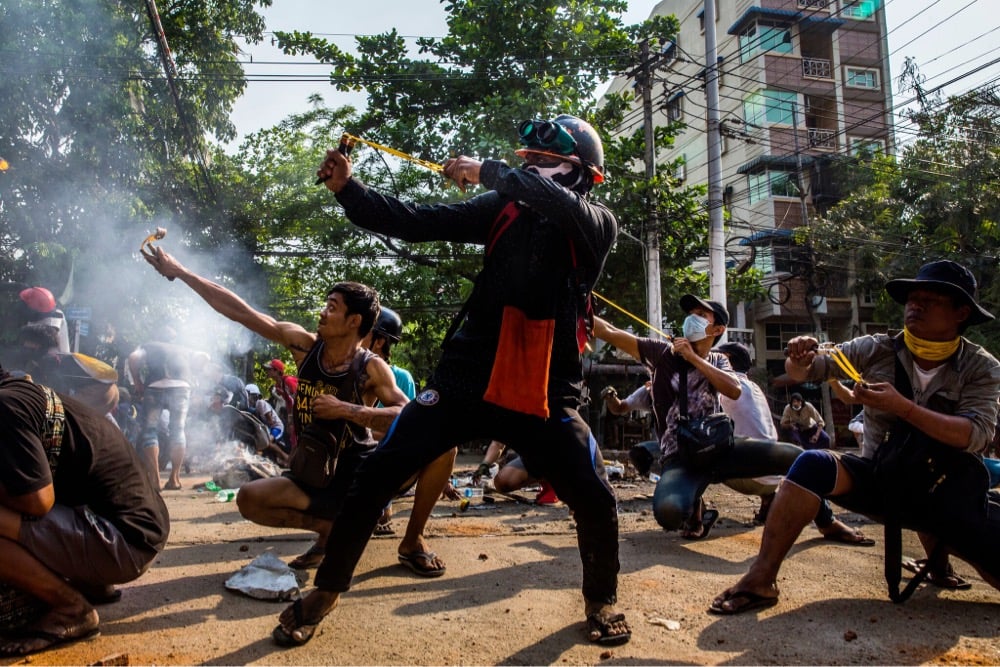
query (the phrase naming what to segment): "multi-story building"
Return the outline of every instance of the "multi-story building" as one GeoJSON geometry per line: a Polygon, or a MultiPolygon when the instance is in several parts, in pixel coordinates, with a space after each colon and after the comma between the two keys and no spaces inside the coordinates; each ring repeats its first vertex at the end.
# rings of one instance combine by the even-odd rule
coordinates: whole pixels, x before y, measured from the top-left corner
{"type": "MultiPolygon", "coordinates": [[[[808,331],[839,341],[878,327],[871,323],[871,301],[848,292],[849,266],[827,266],[806,246],[796,245],[792,230],[841,197],[832,166],[838,157],[864,150],[892,151],[892,111],[885,14],[877,0],[715,0],[722,145],[722,184],[727,221],[727,256],[731,263],[751,262],[764,272],[769,297],[753,303],[729,303],[734,325],[731,337],[749,342],[756,352],[758,366],[766,366],[773,377],[783,373],[783,348],[790,337],[808,331]]],[[[661,47],[654,61],[654,124],[680,120],[687,126],[671,151],[657,155],[658,164],[684,157],[684,167],[673,172],[690,183],[707,183],[707,117],[704,0],[661,0],[650,15],[675,15],[682,26],[676,40],[661,47]]],[[[611,83],[611,93],[633,85],[624,77],[611,83]]]]}

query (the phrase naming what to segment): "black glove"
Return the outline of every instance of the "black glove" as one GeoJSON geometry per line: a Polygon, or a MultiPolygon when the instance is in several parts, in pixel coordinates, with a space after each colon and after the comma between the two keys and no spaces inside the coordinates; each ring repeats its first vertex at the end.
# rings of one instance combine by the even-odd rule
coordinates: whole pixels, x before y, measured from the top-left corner
{"type": "Polygon", "coordinates": [[[488,478],[490,477],[489,472],[490,474],[491,464],[486,462],[481,462],[477,468],[472,477],[474,484],[478,483],[480,479],[484,476],[488,478]]]}

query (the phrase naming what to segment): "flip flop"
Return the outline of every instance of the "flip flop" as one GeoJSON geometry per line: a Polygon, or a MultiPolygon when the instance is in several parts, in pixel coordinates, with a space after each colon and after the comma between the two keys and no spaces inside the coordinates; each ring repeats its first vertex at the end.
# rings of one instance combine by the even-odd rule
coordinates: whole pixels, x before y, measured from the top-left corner
{"type": "Polygon", "coordinates": [[[709,613],[720,615],[735,615],[759,609],[774,607],[778,602],[778,596],[770,597],[747,591],[725,592],[720,598],[713,601],[708,609],[709,613]],[[730,607],[722,606],[727,602],[733,603],[730,607]],[[742,604],[737,602],[743,600],[742,604]]]}
{"type": "Polygon", "coordinates": [[[314,567],[318,567],[325,557],[325,548],[321,548],[314,544],[305,552],[289,562],[289,568],[300,570],[310,569],[314,567]]]}
{"type": "Polygon", "coordinates": [[[438,555],[434,552],[417,551],[410,554],[398,554],[398,558],[400,563],[418,575],[431,578],[442,576],[446,570],[446,566],[434,567],[432,564],[429,568],[421,565],[421,561],[431,564],[438,555]]]}
{"type": "Polygon", "coordinates": [[[0,643],[0,655],[7,656],[22,656],[75,642],[93,639],[100,635],[100,627],[95,627],[75,636],[68,636],[36,628],[28,628],[20,629],[11,634],[14,640],[4,643],[0,643]],[[26,650],[21,650],[20,645],[25,640],[34,640],[36,639],[46,641],[44,645],[26,650]]]}
{"type": "Polygon", "coordinates": [[[870,547],[876,544],[875,540],[864,536],[864,534],[857,530],[846,529],[832,533],[823,535],[823,539],[826,540],[849,545],[856,546],[870,547]]]}
{"type": "Polygon", "coordinates": [[[109,585],[107,586],[98,586],[91,588],[80,588],[80,591],[91,605],[101,605],[112,604],[120,601],[122,597],[122,591],[109,585]]]}
{"type": "Polygon", "coordinates": [[[685,539],[692,540],[698,540],[706,538],[721,516],[718,511],[714,509],[705,509],[702,513],[701,523],[702,529],[700,533],[696,535],[689,532],[685,532],[680,535],[685,539]]]}
{"type": "MultiPolygon", "coordinates": [[[[943,573],[932,571],[928,572],[927,581],[932,584],[941,588],[952,590],[967,590],[972,588],[972,583],[957,575],[949,565],[948,571],[943,573]]],[[[902,568],[914,573],[917,573],[924,565],[928,559],[903,559],[901,564],[902,568]]]]}
{"type": "Polygon", "coordinates": [[[588,633],[592,633],[596,632],[601,633],[596,637],[590,637],[590,641],[596,643],[604,645],[616,645],[623,644],[629,641],[632,633],[630,628],[625,620],[624,614],[620,613],[605,615],[599,612],[595,612],[587,616],[588,633]],[[626,631],[612,634],[612,625],[617,623],[625,623],[626,631]]]}
{"type": "Polygon", "coordinates": [[[299,630],[302,634],[301,640],[283,628],[281,624],[277,625],[272,632],[272,638],[277,645],[283,647],[294,647],[301,646],[309,642],[314,635],[322,618],[312,623],[308,623],[304,621],[302,608],[302,599],[300,598],[295,600],[291,606],[295,619],[295,626],[292,631],[299,630]]]}
{"type": "Polygon", "coordinates": [[[376,536],[381,536],[394,535],[395,533],[390,521],[387,521],[383,523],[377,523],[372,534],[376,536]]]}

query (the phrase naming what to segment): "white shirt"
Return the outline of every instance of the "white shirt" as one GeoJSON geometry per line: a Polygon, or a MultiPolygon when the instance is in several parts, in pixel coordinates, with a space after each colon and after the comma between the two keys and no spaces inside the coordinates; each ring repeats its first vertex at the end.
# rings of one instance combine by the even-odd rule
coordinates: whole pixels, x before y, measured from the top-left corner
{"type": "Polygon", "coordinates": [[[730,399],[724,395],[720,395],[720,401],[724,412],[730,416],[734,423],[734,436],[739,437],[745,437],[769,440],[778,440],[778,433],[771,415],[769,406],[761,388],[744,373],[735,373],[740,384],[741,392],[738,399],[730,399]]]}

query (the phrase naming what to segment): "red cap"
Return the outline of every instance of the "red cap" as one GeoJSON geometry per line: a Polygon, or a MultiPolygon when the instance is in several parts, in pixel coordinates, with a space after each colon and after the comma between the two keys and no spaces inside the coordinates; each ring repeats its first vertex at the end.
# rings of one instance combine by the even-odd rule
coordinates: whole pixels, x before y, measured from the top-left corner
{"type": "Polygon", "coordinates": [[[42,313],[48,313],[56,308],[56,302],[51,292],[47,289],[43,287],[33,287],[22,290],[19,294],[20,298],[28,307],[37,312],[42,313]]]}
{"type": "Polygon", "coordinates": [[[285,366],[282,361],[277,359],[272,359],[269,363],[265,365],[265,368],[273,369],[278,371],[283,375],[285,370],[285,366]]]}

